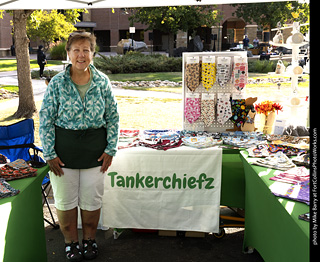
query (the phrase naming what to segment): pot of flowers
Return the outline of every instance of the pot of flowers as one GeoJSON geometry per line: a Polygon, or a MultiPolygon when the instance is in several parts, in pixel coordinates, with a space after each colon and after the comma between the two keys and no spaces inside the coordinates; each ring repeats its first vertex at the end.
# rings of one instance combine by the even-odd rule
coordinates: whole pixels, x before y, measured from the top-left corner
{"type": "Polygon", "coordinates": [[[276,111],[278,115],[278,111],[282,111],[283,107],[278,103],[273,102],[269,100],[267,100],[262,102],[255,105],[255,109],[258,114],[260,114],[261,120],[261,125],[262,125],[259,129],[260,131],[261,129],[264,134],[271,134],[274,127],[276,116],[276,111]]]}

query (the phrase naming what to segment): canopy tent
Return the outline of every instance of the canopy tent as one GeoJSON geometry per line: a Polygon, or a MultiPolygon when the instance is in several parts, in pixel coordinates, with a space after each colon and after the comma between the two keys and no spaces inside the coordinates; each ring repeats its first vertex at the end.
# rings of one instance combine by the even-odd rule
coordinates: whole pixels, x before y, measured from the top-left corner
{"type": "Polygon", "coordinates": [[[88,9],[95,8],[118,8],[141,7],[170,6],[195,5],[203,5],[226,4],[230,4],[264,2],[280,2],[285,0],[217,0],[166,0],[156,1],[148,0],[150,1],[142,0],[77,0],[56,0],[52,1],[36,0],[0,0],[0,9],[5,10],[11,10],[38,9],[80,9],[84,8],[88,9]]]}

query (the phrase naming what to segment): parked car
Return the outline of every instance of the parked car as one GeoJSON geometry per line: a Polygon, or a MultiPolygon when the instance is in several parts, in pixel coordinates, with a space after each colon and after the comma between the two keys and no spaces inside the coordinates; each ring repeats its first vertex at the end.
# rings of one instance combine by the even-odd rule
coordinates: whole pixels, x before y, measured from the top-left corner
{"type": "Polygon", "coordinates": [[[128,51],[143,51],[147,50],[147,46],[145,42],[132,40],[133,39],[122,39],[118,42],[116,50],[118,54],[124,54],[128,51]]]}

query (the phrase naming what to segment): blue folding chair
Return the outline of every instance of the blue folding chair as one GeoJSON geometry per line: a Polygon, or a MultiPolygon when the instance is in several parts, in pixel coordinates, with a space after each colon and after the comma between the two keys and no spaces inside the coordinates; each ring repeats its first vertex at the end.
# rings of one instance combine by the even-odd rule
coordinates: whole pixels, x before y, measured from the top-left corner
{"type": "MultiPolygon", "coordinates": [[[[34,145],[34,123],[33,119],[26,119],[11,125],[5,126],[0,126],[0,153],[5,156],[12,162],[18,159],[22,159],[26,161],[30,161],[46,163],[40,156],[39,154],[43,149],[34,145]],[[32,153],[29,151],[32,150],[32,153]]],[[[59,228],[59,225],[56,223],[48,202],[47,196],[51,189],[50,187],[48,194],[46,190],[50,184],[50,177],[47,173],[42,182],[42,193],[44,200],[43,205],[46,204],[51,216],[52,222],[48,221],[45,217],[44,219],[46,222],[55,228],[59,228]]]]}

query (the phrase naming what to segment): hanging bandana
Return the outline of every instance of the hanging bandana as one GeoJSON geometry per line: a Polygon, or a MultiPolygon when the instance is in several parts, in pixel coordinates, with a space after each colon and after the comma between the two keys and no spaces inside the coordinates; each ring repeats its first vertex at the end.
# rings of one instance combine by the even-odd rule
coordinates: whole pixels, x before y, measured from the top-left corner
{"type": "Polygon", "coordinates": [[[190,124],[194,123],[200,116],[200,98],[188,98],[187,96],[185,104],[185,116],[187,120],[188,120],[190,124]]]}
{"type": "Polygon", "coordinates": [[[248,73],[248,66],[246,58],[237,57],[233,58],[235,59],[233,73],[232,72],[233,78],[234,86],[238,91],[242,91],[244,87],[245,87],[247,83],[248,73]]]}
{"type": "Polygon", "coordinates": [[[208,90],[213,87],[214,84],[216,80],[216,70],[215,57],[211,56],[204,56],[202,62],[201,78],[203,87],[207,90],[208,90]]]}
{"type": "Polygon", "coordinates": [[[216,77],[218,84],[222,87],[223,87],[230,81],[231,75],[231,58],[229,57],[218,57],[218,60],[216,68],[216,77]]]}
{"type": "Polygon", "coordinates": [[[232,115],[230,118],[231,121],[239,127],[245,123],[247,117],[248,111],[249,113],[250,108],[246,106],[245,101],[245,99],[240,99],[238,100],[232,100],[231,103],[232,115]]]}
{"type": "Polygon", "coordinates": [[[200,64],[198,63],[188,63],[187,62],[186,67],[185,77],[187,88],[193,92],[199,86],[200,82],[200,64]]]}
{"type": "Polygon", "coordinates": [[[215,107],[214,94],[207,94],[203,93],[202,95],[201,104],[201,119],[204,123],[206,127],[208,127],[213,124],[215,117],[215,107]]]}
{"type": "Polygon", "coordinates": [[[222,126],[232,115],[231,106],[229,98],[229,96],[220,96],[222,97],[218,97],[217,104],[217,120],[222,126]]]}

